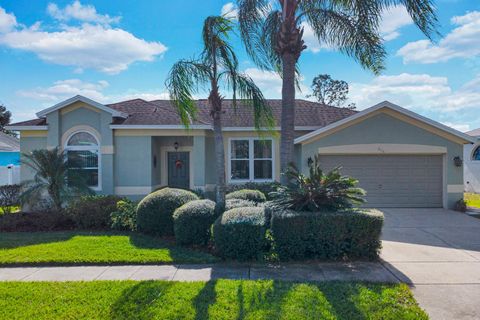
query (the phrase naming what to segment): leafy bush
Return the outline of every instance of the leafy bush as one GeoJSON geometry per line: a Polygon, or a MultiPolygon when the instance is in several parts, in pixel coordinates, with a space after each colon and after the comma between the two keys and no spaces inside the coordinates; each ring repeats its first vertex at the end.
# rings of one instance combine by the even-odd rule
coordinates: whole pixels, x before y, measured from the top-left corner
{"type": "Polygon", "coordinates": [[[266,199],[265,195],[261,192],[257,190],[246,189],[242,189],[242,190],[235,191],[230,193],[226,195],[226,200],[235,199],[248,200],[257,203],[265,202],[267,200],[266,199]]]}
{"type": "Polygon", "coordinates": [[[173,225],[173,212],[178,208],[188,202],[200,199],[195,194],[187,190],[170,188],[164,188],[148,195],[137,205],[137,230],[143,232],[162,236],[174,234],[173,225]]]}
{"type": "Polygon", "coordinates": [[[127,199],[124,199],[117,202],[115,211],[111,213],[110,217],[111,219],[111,228],[118,230],[124,230],[135,231],[137,226],[136,219],[137,214],[136,211],[136,203],[127,199]]]}
{"type": "Polygon", "coordinates": [[[67,230],[75,229],[75,224],[69,215],[62,211],[40,211],[38,212],[25,212],[11,213],[0,215],[0,232],[29,232],[46,231],[67,230]]]}
{"type": "Polygon", "coordinates": [[[230,199],[226,200],[226,211],[227,211],[234,208],[247,207],[256,207],[257,205],[258,204],[254,202],[249,200],[237,199],[230,199]]]}
{"type": "Polygon", "coordinates": [[[467,202],[463,199],[459,199],[455,204],[454,210],[462,212],[466,212],[467,210],[467,202]]]}
{"type": "Polygon", "coordinates": [[[103,195],[95,195],[93,196],[84,196],[70,203],[67,209],[68,214],[71,216],[77,228],[84,229],[106,229],[110,227],[111,223],[111,215],[117,208],[117,202],[121,200],[119,197],[110,195],[107,196],[103,195]]]}
{"type": "Polygon", "coordinates": [[[213,238],[217,254],[221,257],[240,260],[246,260],[258,257],[263,252],[266,245],[266,226],[265,209],[262,207],[244,207],[242,208],[235,208],[225,212],[222,216],[218,217],[213,226],[213,238]]]}
{"type": "Polygon", "coordinates": [[[0,186],[0,206],[2,209],[3,213],[7,213],[5,214],[11,213],[12,209],[12,207],[19,205],[20,191],[20,186],[18,185],[3,185],[5,186],[0,186]]]}
{"type": "Polygon", "coordinates": [[[319,157],[315,155],[315,159],[309,165],[309,176],[307,177],[299,172],[295,165],[291,164],[285,173],[289,182],[287,186],[280,186],[272,195],[277,206],[298,211],[308,211],[312,212],[321,211],[335,211],[350,208],[355,204],[360,204],[364,202],[365,190],[356,187],[358,180],[351,177],[341,175],[338,167],[325,174],[320,167],[319,157]]]}
{"type": "Polygon", "coordinates": [[[196,244],[197,245],[205,245],[210,238],[210,233],[211,227],[216,218],[215,209],[215,202],[208,200],[196,200],[187,203],[176,209],[173,215],[174,223],[174,232],[177,243],[184,245],[196,244]]]}
{"type": "Polygon", "coordinates": [[[267,200],[272,200],[270,196],[269,197],[270,193],[277,191],[277,189],[280,185],[280,183],[276,182],[265,182],[261,183],[253,182],[246,182],[248,183],[238,184],[231,184],[227,186],[227,193],[229,193],[240,190],[244,189],[257,190],[261,192],[266,196],[267,200]]]}
{"type": "Polygon", "coordinates": [[[374,259],[378,257],[381,246],[380,238],[383,222],[383,213],[377,210],[357,209],[351,209],[343,212],[297,212],[290,210],[276,210],[273,214],[271,222],[271,229],[275,243],[275,250],[281,260],[304,259],[327,259],[360,258],[374,259]]]}

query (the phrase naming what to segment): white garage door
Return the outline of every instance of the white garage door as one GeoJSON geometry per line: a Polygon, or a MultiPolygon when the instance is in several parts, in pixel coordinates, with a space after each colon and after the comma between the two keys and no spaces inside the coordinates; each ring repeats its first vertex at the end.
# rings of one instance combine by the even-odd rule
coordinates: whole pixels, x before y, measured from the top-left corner
{"type": "Polygon", "coordinates": [[[367,191],[367,207],[442,207],[443,182],[442,177],[443,173],[442,156],[437,155],[330,155],[320,157],[322,168],[329,170],[339,165],[343,167],[342,174],[349,175],[359,180],[359,186],[367,191]]]}

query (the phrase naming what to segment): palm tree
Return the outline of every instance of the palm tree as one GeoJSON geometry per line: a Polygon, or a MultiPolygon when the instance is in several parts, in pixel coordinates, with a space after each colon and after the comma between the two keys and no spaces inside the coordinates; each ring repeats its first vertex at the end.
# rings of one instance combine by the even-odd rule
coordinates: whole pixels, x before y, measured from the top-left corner
{"type": "Polygon", "coordinates": [[[247,75],[238,72],[238,61],[233,49],[228,42],[229,34],[233,27],[232,21],[222,16],[210,16],[204,22],[202,35],[204,47],[199,59],[181,60],[173,65],[166,82],[166,86],[170,94],[171,99],[177,110],[184,126],[188,128],[198,112],[198,107],[192,96],[197,93],[199,89],[206,89],[209,93],[208,100],[213,124],[215,143],[216,169],[216,190],[217,210],[223,210],[225,203],[225,159],[222,129],[222,103],[223,97],[220,93],[221,86],[232,93],[234,107],[237,107],[237,96],[241,101],[243,105],[248,105],[253,108],[255,129],[273,128],[274,122],[271,110],[261,91],[247,75]]]}
{"type": "Polygon", "coordinates": [[[75,196],[92,193],[91,189],[88,186],[86,180],[75,168],[79,168],[81,163],[78,159],[71,155],[67,158],[64,152],[57,147],[49,150],[43,149],[22,154],[22,158],[21,162],[34,171],[34,176],[32,180],[26,181],[22,184],[21,202],[26,203],[35,204],[47,194],[55,210],[61,211],[64,203],[68,200],[75,196]]]}
{"type": "Polygon", "coordinates": [[[334,48],[358,61],[363,67],[378,75],[383,68],[386,53],[379,30],[382,12],[392,5],[404,5],[418,28],[430,38],[434,34],[437,21],[432,0],[244,0],[237,0],[240,32],[248,53],[260,68],[266,70],[275,70],[281,73],[282,81],[281,157],[281,169],[284,173],[289,163],[293,161],[294,134],[296,66],[302,51],[306,49],[303,39],[304,26],[308,25],[321,43],[334,48]]]}

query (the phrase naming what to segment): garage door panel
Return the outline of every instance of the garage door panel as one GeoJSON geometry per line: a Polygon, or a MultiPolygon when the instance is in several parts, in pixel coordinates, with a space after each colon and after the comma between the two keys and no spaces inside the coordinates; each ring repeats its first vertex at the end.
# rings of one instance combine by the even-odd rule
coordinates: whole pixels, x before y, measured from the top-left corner
{"type": "Polygon", "coordinates": [[[324,170],[330,170],[338,166],[342,167],[341,172],[359,180],[359,186],[367,191],[367,206],[378,207],[442,207],[443,161],[441,155],[335,155],[325,156],[320,156],[321,165],[324,170]]]}

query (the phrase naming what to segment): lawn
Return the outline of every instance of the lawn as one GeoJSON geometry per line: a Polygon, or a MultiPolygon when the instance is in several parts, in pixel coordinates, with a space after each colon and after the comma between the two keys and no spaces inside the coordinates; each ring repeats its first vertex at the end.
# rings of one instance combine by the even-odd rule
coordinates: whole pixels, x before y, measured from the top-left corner
{"type": "Polygon", "coordinates": [[[35,264],[44,265],[79,264],[152,264],[191,263],[207,263],[217,261],[214,257],[207,253],[176,246],[164,240],[140,234],[107,232],[79,232],[72,231],[66,232],[0,233],[0,265],[14,264],[19,265],[31,265],[35,264]]]}
{"type": "MultiPolygon", "coordinates": [[[[17,212],[21,209],[20,208],[19,206],[11,206],[10,209],[13,214],[13,212],[17,212]]],[[[3,214],[4,214],[4,212],[3,208],[0,207],[0,215],[3,214]]]]}
{"type": "Polygon", "coordinates": [[[470,193],[465,193],[464,196],[464,198],[467,204],[467,206],[472,207],[480,208],[480,194],[470,193]]]}
{"type": "Polygon", "coordinates": [[[53,283],[46,282],[28,283],[10,282],[0,283],[0,318],[5,319],[170,319],[331,319],[428,319],[427,315],[419,308],[406,285],[402,284],[390,285],[334,282],[316,283],[291,283],[265,280],[259,281],[220,280],[208,282],[175,282],[153,281],[140,282],[128,281],[75,282],[53,283]]]}

